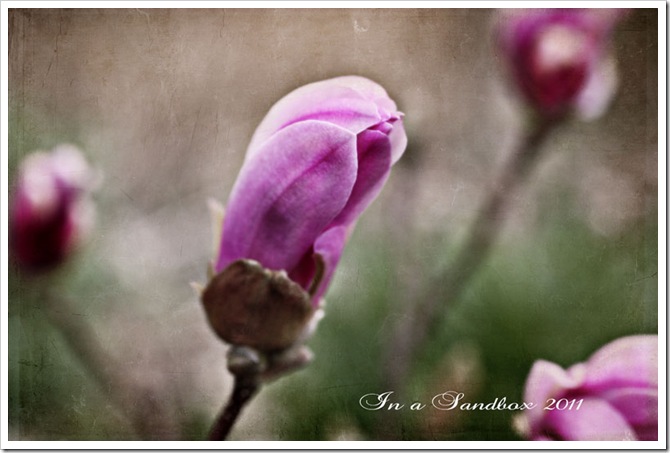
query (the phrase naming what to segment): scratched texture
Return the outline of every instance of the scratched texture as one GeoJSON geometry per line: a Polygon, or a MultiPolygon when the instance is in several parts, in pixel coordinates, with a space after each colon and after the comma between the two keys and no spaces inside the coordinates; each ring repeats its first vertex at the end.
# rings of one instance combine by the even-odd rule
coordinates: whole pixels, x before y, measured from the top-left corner
{"type": "MultiPolygon", "coordinates": [[[[357,399],[365,393],[386,391],[380,365],[390,327],[421,286],[426,274],[458,244],[477,205],[520,132],[522,108],[506,84],[490,37],[492,12],[484,9],[225,9],[9,9],[10,172],[25,153],[67,141],[79,145],[105,176],[98,194],[98,222],[86,248],[51,284],[76,301],[71,315],[86,319],[125,373],[162,395],[159,408],[172,428],[160,438],[201,439],[232,385],[225,369],[225,348],[210,331],[189,281],[203,281],[212,250],[206,198],[226,200],[254,128],[274,101],[302,84],[343,74],[361,74],[382,84],[405,113],[410,147],[380,197],[361,219],[328,296],[327,317],[312,344],[318,358],[310,368],[268,387],[244,414],[232,437],[239,440],[372,439],[387,437],[384,414],[363,413],[357,399]]],[[[567,123],[552,138],[539,165],[512,203],[503,234],[489,266],[453,314],[443,333],[423,353],[410,393],[417,400],[456,386],[482,401],[497,396],[519,397],[528,366],[539,355],[565,365],[580,360],[605,341],[625,333],[656,332],[657,95],[657,12],[638,10],[621,26],[615,43],[620,69],[620,91],[609,113],[595,123],[567,123]]],[[[14,439],[137,439],[123,411],[110,402],[111,389],[97,386],[46,320],[28,278],[11,269],[9,306],[10,436],[14,439]]],[[[407,437],[415,439],[514,439],[508,414],[446,416],[427,411],[407,416],[407,437]]]]}

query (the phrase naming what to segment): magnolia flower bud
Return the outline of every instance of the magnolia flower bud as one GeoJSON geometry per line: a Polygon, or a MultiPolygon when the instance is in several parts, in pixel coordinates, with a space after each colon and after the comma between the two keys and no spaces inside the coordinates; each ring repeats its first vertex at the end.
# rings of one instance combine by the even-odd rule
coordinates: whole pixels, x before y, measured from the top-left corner
{"type": "Polygon", "coordinates": [[[244,163],[227,204],[221,243],[215,269],[218,273],[236,259],[252,259],[269,269],[287,271],[288,277],[310,293],[313,304],[317,306],[333,275],[349,231],[359,216],[378,194],[389,175],[391,167],[403,153],[406,143],[401,114],[381,86],[363,77],[347,76],[309,84],[290,93],[275,104],[258,127],[250,143],[244,163]]]}
{"type": "Polygon", "coordinates": [[[215,275],[203,293],[203,300],[211,325],[224,341],[266,350],[278,350],[304,338],[304,333],[331,280],[349,233],[358,217],[380,192],[389,175],[391,167],[402,155],[407,142],[402,122],[402,115],[381,86],[363,77],[349,76],[312,83],[289,93],[272,107],[253,135],[245,160],[228,202],[213,271],[215,275]]]}
{"type": "Polygon", "coordinates": [[[616,90],[617,78],[613,60],[609,53],[609,43],[613,27],[625,14],[625,10],[547,9],[535,9],[501,13],[496,35],[503,57],[518,88],[533,108],[542,115],[551,117],[560,116],[573,110],[584,119],[596,118],[604,112],[616,90]]]}
{"type": "Polygon", "coordinates": [[[26,270],[39,271],[50,269],[61,263],[80,242],[92,225],[94,212],[89,196],[96,178],[80,151],[76,147],[69,145],[61,145],[48,152],[36,152],[25,158],[21,165],[10,203],[9,235],[12,260],[26,270]]]}
{"type": "Polygon", "coordinates": [[[589,358],[587,362],[574,365],[566,370],[548,361],[537,361],[533,366],[526,383],[524,401],[537,403],[532,409],[524,412],[516,422],[521,434],[532,440],[658,440],[658,337],[654,335],[640,335],[621,338],[606,345],[589,358]]]}

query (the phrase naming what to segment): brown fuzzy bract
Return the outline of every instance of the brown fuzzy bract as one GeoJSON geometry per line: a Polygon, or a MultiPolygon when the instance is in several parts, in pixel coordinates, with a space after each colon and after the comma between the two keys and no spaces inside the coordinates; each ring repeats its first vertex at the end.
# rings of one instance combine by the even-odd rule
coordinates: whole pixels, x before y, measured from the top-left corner
{"type": "Polygon", "coordinates": [[[210,281],[202,294],[202,301],[210,323],[219,337],[230,344],[248,346],[263,351],[278,351],[289,347],[294,344],[304,330],[314,312],[308,293],[300,286],[288,278],[284,272],[271,271],[251,260],[239,260],[232,263],[210,281]]]}

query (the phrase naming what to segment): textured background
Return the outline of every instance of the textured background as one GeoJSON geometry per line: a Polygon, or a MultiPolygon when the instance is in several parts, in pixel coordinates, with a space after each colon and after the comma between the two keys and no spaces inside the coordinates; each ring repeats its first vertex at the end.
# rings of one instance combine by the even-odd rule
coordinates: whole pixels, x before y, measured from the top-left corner
{"type": "MultiPolygon", "coordinates": [[[[207,196],[226,201],[253,130],[274,101],[301,84],[345,74],[360,74],[381,83],[405,113],[409,147],[380,197],[360,220],[328,297],[328,314],[313,344],[318,360],[308,369],[267,389],[244,415],[234,434],[239,439],[378,438],[384,418],[359,413],[358,396],[385,390],[376,355],[382,355],[390,327],[421,286],[426,271],[442,260],[463,235],[476,207],[520,133],[522,107],[507,85],[491,35],[493,11],[481,9],[270,9],[182,10],[140,9],[10,9],[9,20],[10,172],[23,154],[67,141],[79,145],[105,177],[98,194],[98,225],[87,246],[55,284],[78,302],[77,316],[86,317],[127,373],[165,394],[165,411],[178,425],[180,438],[201,438],[232,384],[225,370],[225,348],[211,332],[188,281],[204,281],[206,264],[212,255],[207,196]]],[[[608,114],[593,123],[568,122],[552,136],[539,165],[515,199],[498,249],[475,289],[466,294],[444,336],[432,343],[416,379],[416,394],[463,384],[481,397],[518,396],[530,363],[541,354],[564,365],[583,359],[604,342],[621,334],[656,331],[657,87],[657,11],[637,9],[618,30],[615,45],[620,71],[620,90],[608,114]]],[[[13,439],[131,439],[135,435],[101,389],[92,382],[46,322],[28,279],[13,271],[10,275],[10,426],[13,439]]],[[[508,419],[432,420],[426,412],[409,431],[409,438],[513,438],[508,419]]]]}

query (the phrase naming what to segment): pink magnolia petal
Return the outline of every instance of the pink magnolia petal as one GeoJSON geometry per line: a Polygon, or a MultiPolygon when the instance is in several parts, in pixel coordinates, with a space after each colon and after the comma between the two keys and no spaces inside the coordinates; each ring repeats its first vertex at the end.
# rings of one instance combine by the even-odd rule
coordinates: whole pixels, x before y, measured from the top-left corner
{"type": "Polygon", "coordinates": [[[657,389],[626,388],[609,391],[600,396],[621,413],[627,421],[635,430],[639,438],[645,437],[652,427],[656,427],[657,431],[658,419],[658,393],[657,389]]]}
{"type": "Polygon", "coordinates": [[[391,165],[391,144],[387,135],[381,132],[373,130],[367,130],[360,133],[357,138],[358,160],[358,171],[355,184],[350,197],[344,208],[334,221],[334,225],[347,225],[353,222],[379,194],[390,173],[391,165]]]}
{"type": "Polygon", "coordinates": [[[587,121],[596,119],[603,115],[609,106],[616,93],[618,85],[618,75],[615,62],[612,57],[602,59],[600,63],[594,66],[575,102],[575,106],[576,112],[581,119],[587,121]]]}
{"type": "Polygon", "coordinates": [[[255,259],[268,268],[290,270],[297,265],[316,239],[340,212],[348,200],[355,182],[357,169],[356,136],[343,128],[319,121],[304,121],[282,129],[265,142],[254,156],[246,161],[231,194],[223,229],[223,236],[216,270],[220,271],[232,261],[240,258],[255,259]]]}
{"type": "Polygon", "coordinates": [[[593,354],[586,364],[587,368],[587,376],[583,386],[586,391],[595,392],[602,392],[614,388],[625,386],[629,387],[658,388],[658,337],[654,335],[637,335],[618,339],[608,344],[593,354]]]}
{"type": "Polygon", "coordinates": [[[546,411],[542,410],[549,398],[559,398],[568,390],[576,388],[580,385],[582,378],[581,374],[577,371],[569,373],[554,363],[542,360],[538,360],[534,364],[530,372],[526,382],[524,397],[524,401],[534,403],[534,407],[526,412],[526,415],[530,429],[531,436],[539,435],[539,428],[546,411]]]}
{"type": "Polygon", "coordinates": [[[316,273],[317,267],[313,247],[305,253],[296,265],[289,271],[288,275],[290,279],[299,285],[304,289],[307,290],[312,286],[316,273]]]}
{"type": "Polygon", "coordinates": [[[316,290],[313,298],[314,304],[318,306],[321,302],[321,298],[325,293],[334,275],[335,270],[340,259],[348,236],[349,228],[340,226],[328,230],[316,240],[314,247],[314,252],[322,261],[324,267],[322,280],[316,290]]]}
{"type": "Polygon", "coordinates": [[[393,125],[393,129],[389,136],[391,143],[391,165],[394,165],[400,158],[403,154],[407,146],[408,141],[406,133],[404,127],[404,123],[401,116],[393,125]]]}
{"type": "Polygon", "coordinates": [[[304,288],[310,290],[312,294],[312,302],[315,307],[319,307],[323,295],[326,291],[333,276],[346,242],[350,228],[343,226],[337,226],[327,230],[316,239],[313,249],[304,255],[300,262],[292,271],[289,275],[290,278],[304,288]]]}
{"type": "Polygon", "coordinates": [[[357,77],[343,77],[317,82],[303,86],[293,91],[278,101],[270,110],[256,130],[247,151],[247,160],[254,156],[264,141],[277,131],[292,124],[307,120],[317,120],[326,121],[346,129],[356,134],[378,123],[387,119],[382,116],[377,105],[371,97],[378,95],[376,88],[371,88],[367,91],[362,92],[356,89],[362,86],[377,85],[372,82],[364,83],[357,77]]]}
{"type": "Polygon", "coordinates": [[[366,78],[358,76],[344,76],[331,79],[335,83],[354,89],[364,97],[374,102],[378,105],[381,111],[387,114],[395,112],[397,108],[395,102],[390,98],[385,90],[378,84],[366,78]]]}
{"type": "Polygon", "coordinates": [[[637,440],[635,432],[622,415],[606,401],[598,398],[584,398],[579,410],[556,410],[548,412],[543,422],[543,431],[557,440],[594,441],[613,440],[611,441],[637,440]]]}

